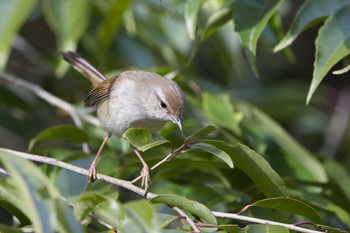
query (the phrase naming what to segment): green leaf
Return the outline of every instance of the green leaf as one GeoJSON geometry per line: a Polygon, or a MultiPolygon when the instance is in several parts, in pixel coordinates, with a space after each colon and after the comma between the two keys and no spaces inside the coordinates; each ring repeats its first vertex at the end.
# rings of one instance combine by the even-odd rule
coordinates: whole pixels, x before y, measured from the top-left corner
{"type": "Polygon", "coordinates": [[[325,17],[340,9],[349,4],[349,0],[306,0],[303,4],[299,9],[293,21],[292,25],[285,36],[274,49],[274,52],[280,51],[288,46],[294,42],[294,41],[302,32],[315,25],[325,17]]]}
{"type": "Polygon", "coordinates": [[[162,203],[171,206],[179,207],[181,209],[201,218],[207,222],[208,223],[216,225],[217,221],[215,217],[212,213],[207,207],[202,204],[195,201],[192,201],[179,196],[168,194],[162,194],[164,195],[159,195],[152,199],[151,200],[152,203],[162,203]]]}
{"type": "Polygon", "coordinates": [[[296,170],[299,179],[308,180],[306,181],[326,182],[328,179],[325,170],[321,163],[307,150],[303,147],[297,142],[278,124],[271,119],[271,118],[261,111],[253,106],[246,103],[238,102],[235,107],[245,115],[241,124],[247,127],[251,127],[250,130],[254,130],[258,128],[266,134],[275,142],[280,146],[282,150],[286,152],[296,165],[295,165],[298,170],[296,170]]]}
{"type": "Polygon", "coordinates": [[[0,192],[3,198],[5,199],[24,213],[31,221],[35,232],[82,232],[80,226],[74,218],[71,210],[61,199],[57,190],[39,168],[32,163],[24,159],[17,157],[8,150],[0,150],[0,160],[11,176],[1,179],[0,192]]]}
{"type": "Polygon", "coordinates": [[[202,128],[190,136],[186,138],[186,141],[189,141],[201,138],[202,137],[206,136],[212,132],[216,130],[216,128],[214,126],[210,125],[208,126],[206,126],[202,128]]]}
{"type": "Polygon", "coordinates": [[[324,165],[328,175],[329,175],[331,181],[337,185],[342,191],[346,197],[349,202],[350,202],[350,188],[349,190],[350,184],[350,174],[348,173],[348,169],[347,169],[342,165],[344,164],[339,164],[336,160],[332,159],[328,159],[324,161],[324,165]]]}
{"type": "Polygon", "coordinates": [[[34,147],[39,141],[48,140],[63,140],[72,143],[79,143],[88,142],[88,135],[82,130],[78,128],[70,126],[55,126],[45,130],[38,135],[30,141],[28,150],[31,151],[34,147]]]}
{"type": "Polygon", "coordinates": [[[239,232],[244,233],[267,233],[265,232],[272,233],[289,233],[289,230],[286,228],[281,226],[271,225],[265,225],[259,224],[261,225],[254,224],[252,224],[247,226],[239,232]]]}
{"type": "Polygon", "coordinates": [[[109,1],[107,11],[105,14],[102,22],[98,29],[97,39],[97,43],[100,47],[102,51],[107,51],[107,50],[110,46],[114,38],[116,33],[122,22],[125,11],[129,9],[129,6],[132,1],[130,0],[112,0],[114,1],[109,1]]]}
{"type": "Polygon", "coordinates": [[[159,232],[159,227],[157,219],[156,211],[153,205],[147,201],[141,200],[143,201],[135,201],[126,203],[124,206],[126,212],[129,217],[134,224],[127,226],[130,228],[125,228],[126,232],[142,232],[154,233],[159,232]],[[139,230],[137,231],[135,229],[136,225],[138,225],[139,230]]]}
{"type": "MultiPolygon", "coordinates": [[[[89,1],[83,0],[62,0],[58,1],[54,0],[41,0],[43,14],[49,26],[56,36],[57,45],[59,51],[75,50],[77,46],[78,41],[85,31],[88,24],[89,14],[89,1]]],[[[65,62],[61,59],[59,64],[56,70],[57,75],[61,76],[65,73],[69,66],[69,64],[65,62]]]]}
{"type": "Polygon", "coordinates": [[[11,42],[13,42],[15,36],[35,6],[37,2],[36,0],[0,0],[0,13],[1,17],[0,24],[0,71],[5,67],[11,48],[11,42]]]}
{"type": "Polygon", "coordinates": [[[307,99],[308,104],[312,96],[318,86],[323,79],[331,68],[339,61],[350,53],[350,13],[349,15],[350,8],[350,4],[347,6],[342,8],[336,12],[326,20],[325,24],[320,28],[318,36],[316,40],[316,52],[315,59],[313,76],[311,84],[308,92],[307,99]]]}
{"type": "Polygon", "coordinates": [[[145,151],[152,148],[169,142],[169,141],[161,137],[160,135],[156,134],[152,134],[150,130],[146,129],[142,129],[130,128],[123,134],[123,138],[125,138],[129,143],[140,151],[145,151]]]}
{"type": "Polygon", "coordinates": [[[278,7],[282,2],[281,0],[237,0],[233,14],[233,16],[235,27],[235,31],[239,34],[246,53],[251,66],[256,76],[258,76],[258,73],[256,65],[256,53],[257,41],[267,24],[270,19],[275,13],[278,7]]]}
{"type": "Polygon", "coordinates": [[[204,2],[204,0],[188,0],[185,5],[185,11],[184,16],[187,29],[189,36],[191,40],[194,40],[196,36],[196,31],[198,16],[199,11],[201,7],[204,2]]]}
{"type": "Polygon", "coordinates": [[[261,156],[246,146],[239,144],[235,146],[230,146],[220,141],[216,141],[204,140],[203,142],[213,145],[229,154],[231,158],[235,165],[239,167],[249,178],[253,180],[257,187],[268,197],[275,197],[288,196],[287,190],[280,176],[274,171],[266,160],[261,156]]]}
{"type": "Polygon", "coordinates": [[[220,9],[216,11],[211,15],[206,23],[205,27],[204,29],[200,31],[200,42],[204,41],[207,38],[215,32],[223,25],[230,21],[232,19],[231,14],[232,16],[232,11],[233,1],[227,1],[225,5],[220,9]]]}
{"type": "Polygon", "coordinates": [[[297,199],[282,197],[279,197],[275,198],[271,198],[258,201],[250,205],[251,206],[256,206],[269,208],[277,210],[285,211],[291,213],[297,214],[308,218],[315,223],[321,223],[321,219],[320,216],[314,208],[307,204],[297,199]]]}
{"type": "Polygon", "coordinates": [[[220,159],[224,161],[230,168],[233,168],[234,166],[232,160],[228,154],[224,151],[217,148],[211,145],[206,143],[201,142],[199,143],[193,144],[191,147],[191,149],[199,149],[207,152],[216,156],[220,159]]]}
{"type": "Polygon", "coordinates": [[[240,134],[239,124],[242,118],[242,114],[234,111],[230,98],[228,94],[217,95],[213,95],[208,93],[203,93],[203,98],[202,107],[205,114],[212,122],[220,126],[225,127],[234,131],[235,133],[240,134]]]}

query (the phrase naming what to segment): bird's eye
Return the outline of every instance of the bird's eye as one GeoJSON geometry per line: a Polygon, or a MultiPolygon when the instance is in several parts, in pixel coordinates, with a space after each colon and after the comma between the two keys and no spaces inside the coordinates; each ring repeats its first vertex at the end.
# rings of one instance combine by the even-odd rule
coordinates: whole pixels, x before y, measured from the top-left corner
{"type": "Polygon", "coordinates": [[[167,109],[167,105],[162,101],[161,100],[160,106],[165,109],[166,107],[167,109]]]}

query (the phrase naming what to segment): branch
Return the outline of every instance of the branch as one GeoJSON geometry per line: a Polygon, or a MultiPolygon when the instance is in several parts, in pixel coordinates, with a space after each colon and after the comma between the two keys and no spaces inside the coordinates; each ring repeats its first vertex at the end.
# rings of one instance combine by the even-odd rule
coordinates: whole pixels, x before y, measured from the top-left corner
{"type": "MultiPolygon", "coordinates": [[[[66,163],[56,159],[43,156],[35,155],[27,153],[10,150],[8,149],[0,148],[0,153],[7,154],[13,156],[21,157],[25,159],[41,163],[48,164],[68,170],[81,175],[88,176],[88,170],[77,166],[66,163]]],[[[138,194],[142,196],[144,196],[144,190],[132,184],[131,182],[119,179],[104,175],[98,173],[97,176],[97,180],[104,181],[105,181],[109,183],[126,189],[138,194]]],[[[152,193],[147,193],[146,199],[151,199],[158,195],[152,193]]]]}
{"type": "Polygon", "coordinates": [[[244,216],[236,214],[220,212],[217,212],[213,211],[214,216],[224,218],[228,218],[245,221],[247,222],[260,223],[258,224],[268,225],[281,226],[286,228],[292,230],[299,232],[306,233],[324,233],[324,232],[307,229],[296,226],[292,224],[287,224],[273,221],[256,218],[244,216]]]}
{"type": "MultiPolygon", "coordinates": [[[[48,164],[68,170],[81,175],[88,176],[88,170],[86,169],[69,164],[56,159],[43,156],[35,155],[27,153],[10,150],[8,149],[0,148],[0,155],[3,154],[13,156],[21,157],[25,159],[41,163],[48,164]]],[[[252,222],[266,225],[272,225],[281,226],[294,231],[305,233],[323,233],[323,232],[302,228],[291,224],[287,224],[263,219],[244,216],[236,214],[227,213],[221,212],[217,212],[213,211],[212,213],[217,217],[224,218],[228,218],[240,220],[248,222],[252,222]]],[[[119,179],[97,173],[97,180],[104,181],[111,184],[124,188],[142,196],[144,196],[144,190],[132,184],[131,182],[119,179]]],[[[150,200],[158,195],[154,193],[148,192],[145,197],[150,200]]],[[[2,173],[1,169],[0,173],[2,173]]]]}
{"type": "Polygon", "coordinates": [[[74,122],[77,126],[81,125],[79,118],[83,119],[93,125],[99,126],[99,122],[97,118],[85,113],[78,111],[74,106],[67,102],[55,96],[43,89],[39,86],[19,78],[11,74],[4,72],[0,71],[0,79],[4,80],[7,83],[15,85],[27,90],[31,92],[48,103],[61,109],[69,114],[72,118],[74,122]]]}

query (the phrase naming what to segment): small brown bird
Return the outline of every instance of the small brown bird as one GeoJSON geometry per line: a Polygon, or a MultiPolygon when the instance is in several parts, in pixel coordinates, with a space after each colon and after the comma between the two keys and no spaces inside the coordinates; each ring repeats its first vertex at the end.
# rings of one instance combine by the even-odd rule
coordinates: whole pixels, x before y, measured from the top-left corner
{"type": "MultiPolygon", "coordinates": [[[[149,129],[153,132],[157,132],[167,121],[172,121],[182,130],[181,119],[185,103],[184,94],[178,85],[173,81],[151,72],[145,71],[126,71],[112,78],[108,79],[78,54],[70,51],[61,53],[64,59],[69,63],[78,71],[91,81],[93,88],[88,95],[85,101],[86,106],[96,106],[97,110],[97,115],[102,127],[106,130],[106,134],[102,143],[89,169],[88,179],[93,182],[96,178],[96,164],[104,146],[112,134],[120,138],[126,130],[130,128],[145,128],[149,129]]],[[[150,180],[149,167],[137,149],[133,147],[134,151],[144,166],[141,172],[142,178],[142,183],[147,193],[150,180]]]]}

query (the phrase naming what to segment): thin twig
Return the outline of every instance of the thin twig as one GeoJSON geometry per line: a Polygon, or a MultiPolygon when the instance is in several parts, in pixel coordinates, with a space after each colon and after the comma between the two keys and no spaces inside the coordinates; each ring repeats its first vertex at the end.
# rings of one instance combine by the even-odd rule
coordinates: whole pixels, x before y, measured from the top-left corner
{"type": "MultiPolygon", "coordinates": [[[[189,143],[185,142],[180,146],[180,147],[175,150],[174,150],[171,152],[164,158],[156,164],[150,168],[150,172],[151,171],[155,169],[164,163],[167,162],[171,161],[171,159],[172,159],[177,155],[184,152],[184,149],[187,149],[190,145],[189,143]]],[[[142,175],[140,175],[132,181],[130,182],[134,183],[138,181],[138,180],[142,178],[142,175]]]]}
{"type": "MultiPolygon", "coordinates": [[[[63,100],[57,97],[46,91],[39,86],[19,78],[13,75],[4,72],[0,72],[0,79],[1,79],[10,84],[18,86],[24,89],[28,90],[50,104],[59,108],[68,113],[71,117],[74,123],[78,128],[82,129],[83,127],[81,119],[83,119],[92,124],[98,126],[99,122],[97,118],[87,114],[79,112],[74,106],[63,100]]],[[[82,148],[85,153],[90,153],[89,147],[87,143],[83,143],[82,148]]]]}
{"type": "Polygon", "coordinates": [[[99,126],[99,122],[97,118],[93,116],[81,112],[77,110],[74,106],[67,102],[55,96],[43,89],[39,86],[19,78],[11,74],[4,72],[0,71],[0,79],[1,79],[10,84],[12,84],[18,86],[31,92],[50,104],[59,108],[68,113],[72,118],[74,122],[78,125],[81,123],[75,121],[79,118],[83,119],[93,125],[98,126],[99,126]]]}
{"type": "Polygon", "coordinates": [[[191,226],[195,233],[199,233],[201,232],[194,222],[193,222],[191,218],[190,218],[185,214],[183,210],[177,207],[173,207],[174,210],[180,214],[180,216],[184,217],[189,224],[191,226]]]}
{"type": "Polygon", "coordinates": [[[292,230],[304,233],[324,233],[324,232],[313,230],[303,228],[290,224],[283,223],[267,220],[256,218],[244,216],[236,214],[220,212],[217,212],[213,211],[214,216],[224,218],[228,218],[240,220],[244,221],[249,222],[257,223],[267,225],[281,226],[286,228],[292,230]]]}

